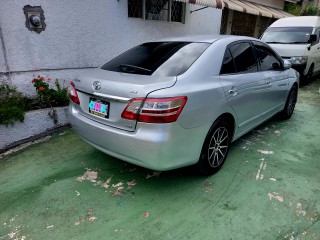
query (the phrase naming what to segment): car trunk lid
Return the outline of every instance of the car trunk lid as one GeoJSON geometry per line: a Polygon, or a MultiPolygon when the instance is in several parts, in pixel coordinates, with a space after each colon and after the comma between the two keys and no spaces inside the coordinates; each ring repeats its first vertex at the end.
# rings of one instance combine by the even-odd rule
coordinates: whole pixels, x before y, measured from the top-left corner
{"type": "Polygon", "coordinates": [[[133,98],[145,98],[150,93],[157,90],[172,87],[176,81],[176,77],[172,76],[168,77],[164,76],[159,76],[141,75],[117,72],[103,70],[101,69],[94,69],[86,72],[74,81],[80,102],[80,105],[76,106],[80,114],[102,124],[129,131],[134,131],[136,126],[136,120],[130,120],[121,118],[121,114],[126,107],[129,101],[133,98]]]}

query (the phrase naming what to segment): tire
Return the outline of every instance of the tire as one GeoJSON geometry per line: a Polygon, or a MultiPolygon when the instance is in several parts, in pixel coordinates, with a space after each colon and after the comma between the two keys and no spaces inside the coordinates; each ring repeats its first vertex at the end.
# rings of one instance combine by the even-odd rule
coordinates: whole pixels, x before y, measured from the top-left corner
{"type": "Polygon", "coordinates": [[[280,115],[281,119],[285,119],[283,120],[289,119],[292,115],[293,114],[296,103],[297,102],[298,90],[296,85],[293,85],[288,95],[288,97],[284,108],[281,112],[280,115]]]}
{"type": "Polygon", "coordinates": [[[314,72],[314,65],[312,64],[309,69],[307,75],[306,75],[302,78],[303,82],[302,84],[304,85],[310,83],[308,82],[312,81],[314,72]]]}
{"type": "Polygon", "coordinates": [[[202,149],[198,163],[196,165],[197,172],[202,175],[206,176],[211,175],[217,172],[221,168],[224,163],[226,159],[228,154],[232,136],[231,129],[231,124],[223,118],[219,118],[214,122],[206,136],[202,149]]]}

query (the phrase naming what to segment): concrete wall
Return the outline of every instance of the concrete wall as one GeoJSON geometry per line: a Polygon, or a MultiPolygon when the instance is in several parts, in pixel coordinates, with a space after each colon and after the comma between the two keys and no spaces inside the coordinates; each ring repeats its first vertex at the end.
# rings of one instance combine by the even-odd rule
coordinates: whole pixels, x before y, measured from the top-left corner
{"type": "Polygon", "coordinates": [[[55,109],[57,116],[56,123],[53,118],[49,116],[49,112],[53,110],[49,109],[45,109],[30,111],[26,113],[24,121],[22,122],[17,121],[11,126],[0,125],[0,153],[4,150],[8,148],[12,147],[27,141],[49,131],[60,127],[69,124],[68,107],[60,107],[55,109]]]}
{"type": "Polygon", "coordinates": [[[35,94],[31,81],[34,75],[39,74],[61,79],[71,80],[80,72],[87,68],[99,66],[126,49],[144,41],[170,36],[175,36],[189,34],[199,34],[220,33],[221,10],[209,8],[190,14],[190,10],[197,9],[201,6],[187,4],[186,19],[185,24],[127,18],[127,0],[67,0],[28,0],[11,1],[5,0],[0,0],[0,29],[2,33],[2,40],[0,34],[0,81],[10,81],[23,91],[31,95],[35,94]],[[25,26],[25,17],[23,10],[24,5],[41,6],[44,11],[46,27],[45,31],[38,33],[29,31],[25,26]]]}

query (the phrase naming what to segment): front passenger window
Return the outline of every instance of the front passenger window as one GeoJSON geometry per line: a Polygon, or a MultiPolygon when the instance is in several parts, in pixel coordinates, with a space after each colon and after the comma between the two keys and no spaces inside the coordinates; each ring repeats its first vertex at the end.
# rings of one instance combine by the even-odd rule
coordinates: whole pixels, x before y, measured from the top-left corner
{"type": "Polygon", "coordinates": [[[233,58],[235,63],[236,71],[239,73],[248,73],[257,72],[257,64],[256,59],[253,53],[253,51],[251,45],[247,42],[241,42],[243,43],[238,43],[231,46],[230,47],[231,54],[233,58]]]}
{"type": "Polygon", "coordinates": [[[263,44],[262,43],[254,42],[254,46],[255,52],[260,63],[260,67],[261,71],[278,70],[282,69],[281,68],[281,62],[277,59],[269,48],[263,44]]]}

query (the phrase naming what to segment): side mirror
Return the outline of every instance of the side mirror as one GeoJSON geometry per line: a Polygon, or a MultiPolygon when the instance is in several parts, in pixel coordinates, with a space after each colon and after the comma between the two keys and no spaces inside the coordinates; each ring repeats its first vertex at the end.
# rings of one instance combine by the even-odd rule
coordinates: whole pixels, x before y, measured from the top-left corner
{"type": "Polygon", "coordinates": [[[317,35],[316,34],[312,34],[309,36],[309,40],[306,42],[311,44],[317,41],[317,35]]]}
{"type": "Polygon", "coordinates": [[[288,60],[284,60],[284,70],[286,70],[290,69],[292,65],[290,61],[288,60]]]}

